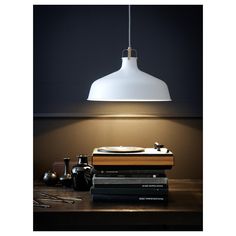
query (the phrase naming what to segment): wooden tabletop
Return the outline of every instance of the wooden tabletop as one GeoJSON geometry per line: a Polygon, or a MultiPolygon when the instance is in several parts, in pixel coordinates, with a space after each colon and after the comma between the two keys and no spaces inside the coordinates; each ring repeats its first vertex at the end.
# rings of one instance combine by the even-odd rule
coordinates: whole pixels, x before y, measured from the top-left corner
{"type": "Polygon", "coordinates": [[[129,203],[93,202],[91,197],[90,192],[81,192],[75,191],[71,188],[55,187],[50,187],[40,184],[35,184],[34,189],[34,199],[44,203],[50,205],[50,208],[46,208],[34,207],[34,230],[202,230],[202,181],[190,179],[169,179],[169,198],[167,204],[150,202],[146,203],[129,203]],[[46,193],[63,197],[68,197],[77,199],[73,204],[44,200],[41,193],[46,193]]]}

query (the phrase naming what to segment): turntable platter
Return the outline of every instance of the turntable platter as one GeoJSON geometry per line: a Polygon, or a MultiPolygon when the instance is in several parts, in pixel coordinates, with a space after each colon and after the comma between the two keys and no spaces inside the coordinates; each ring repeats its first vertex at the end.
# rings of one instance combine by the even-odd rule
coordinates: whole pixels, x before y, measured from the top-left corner
{"type": "Polygon", "coordinates": [[[138,152],[143,152],[145,149],[141,147],[137,147],[125,146],[108,146],[106,147],[100,147],[99,146],[98,151],[103,152],[108,152],[123,153],[138,152]]]}

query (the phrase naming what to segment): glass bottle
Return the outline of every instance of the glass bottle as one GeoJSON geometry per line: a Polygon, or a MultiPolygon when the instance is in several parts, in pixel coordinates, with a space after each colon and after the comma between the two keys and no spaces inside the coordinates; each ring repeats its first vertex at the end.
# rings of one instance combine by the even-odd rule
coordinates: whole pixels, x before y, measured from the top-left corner
{"type": "Polygon", "coordinates": [[[72,171],[73,187],[75,190],[88,191],[92,185],[93,168],[92,166],[88,164],[88,156],[83,154],[79,154],[81,155],[77,156],[78,160],[78,162],[74,167],[73,165],[72,171]]]}

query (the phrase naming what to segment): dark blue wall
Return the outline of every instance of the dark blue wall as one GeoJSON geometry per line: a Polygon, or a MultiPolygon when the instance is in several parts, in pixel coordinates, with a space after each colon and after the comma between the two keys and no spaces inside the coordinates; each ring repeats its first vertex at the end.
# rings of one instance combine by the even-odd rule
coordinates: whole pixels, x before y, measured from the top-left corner
{"type": "Polygon", "coordinates": [[[71,6],[52,6],[34,5],[34,114],[42,113],[93,114],[111,114],[119,112],[139,114],[161,114],[173,116],[202,116],[202,6],[193,5],[189,6],[162,6],[155,5],[131,6],[132,22],[132,47],[138,50],[138,63],[140,69],[165,81],[168,85],[173,102],[169,103],[147,103],[145,108],[133,103],[125,104],[103,103],[91,102],[86,101],[91,83],[95,80],[119,69],[121,62],[121,51],[128,47],[128,7],[120,5],[108,6],[83,5],[71,6]]]}

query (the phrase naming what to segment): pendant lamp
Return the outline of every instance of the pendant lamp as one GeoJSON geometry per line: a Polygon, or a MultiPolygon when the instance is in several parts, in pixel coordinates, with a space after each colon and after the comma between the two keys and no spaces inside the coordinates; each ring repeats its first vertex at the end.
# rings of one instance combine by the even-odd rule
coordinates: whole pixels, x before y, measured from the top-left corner
{"type": "Polygon", "coordinates": [[[129,48],[122,51],[122,64],[121,68],[117,71],[99,79],[93,82],[90,89],[89,95],[87,100],[94,101],[132,102],[164,101],[171,101],[171,100],[168,88],[165,82],[140,70],[137,65],[137,51],[131,48],[131,25],[130,23],[131,17],[130,4],[128,9],[129,15],[129,48]],[[123,55],[126,50],[128,55],[125,58],[123,55]],[[135,57],[131,55],[135,53],[135,57]]]}

